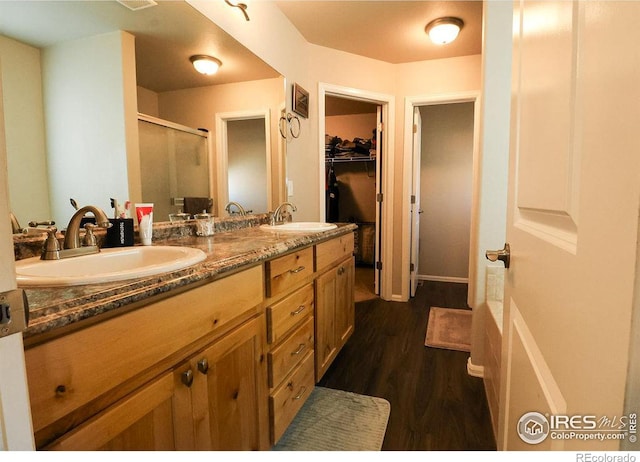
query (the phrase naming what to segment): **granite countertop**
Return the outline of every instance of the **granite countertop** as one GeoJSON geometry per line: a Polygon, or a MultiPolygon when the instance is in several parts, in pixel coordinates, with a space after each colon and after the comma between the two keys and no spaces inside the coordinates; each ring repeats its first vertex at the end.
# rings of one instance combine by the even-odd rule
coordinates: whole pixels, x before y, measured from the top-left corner
{"type": "Polygon", "coordinates": [[[154,245],[170,245],[194,247],[203,250],[208,257],[202,262],[184,269],[152,276],[116,282],[76,286],[48,288],[24,288],[29,304],[29,325],[23,334],[26,339],[104,314],[112,314],[116,310],[170,291],[215,278],[236,270],[249,267],[293,250],[353,231],[357,228],[355,224],[339,224],[337,228],[319,233],[283,232],[273,232],[261,229],[257,226],[216,233],[210,237],[200,237],[192,235],[154,239],[154,245]]]}

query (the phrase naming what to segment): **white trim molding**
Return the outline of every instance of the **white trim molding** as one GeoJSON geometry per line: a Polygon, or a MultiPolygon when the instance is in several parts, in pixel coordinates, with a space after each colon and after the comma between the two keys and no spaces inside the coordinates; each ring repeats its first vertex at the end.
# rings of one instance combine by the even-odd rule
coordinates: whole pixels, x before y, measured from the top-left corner
{"type": "MultiPolygon", "coordinates": [[[[385,300],[398,301],[398,294],[392,294],[394,259],[392,244],[396,239],[393,228],[393,211],[394,197],[393,182],[396,158],[395,149],[395,96],[319,82],[318,87],[318,141],[319,185],[325,185],[325,95],[331,95],[374,103],[382,106],[382,118],[384,126],[382,167],[381,189],[385,195],[382,204],[382,216],[379,225],[383,243],[380,255],[383,266],[380,277],[380,297],[385,300]]],[[[325,196],[322,192],[319,196],[319,207],[320,221],[324,221],[325,201],[325,196]]]]}
{"type": "MultiPolygon", "coordinates": [[[[403,174],[402,217],[402,236],[411,236],[411,190],[413,174],[412,153],[413,125],[413,112],[415,107],[433,105],[469,102],[474,102],[474,139],[473,154],[474,174],[472,191],[476,191],[477,175],[477,166],[479,162],[479,141],[480,118],[479,108],[480,92],[476,91],[459,92],[440,94],[406,97],[404,108],[404,131],[403,174]]],[[[407,238],[402,239],[401,291],[400,298],[404,300],[409,300],[410,287],[411,240],[407,238]]],[[[479,206],[479,199],[475,195],[472,199],[472,223],[470,241],[470,251],[476,247],[477,233],[473,224],[473,219],[479,206]]],[[[470,283],[469,292],[473,292],[475,284],[475,269],[470,253],[469,277],[466,282],[470,283]]]]}

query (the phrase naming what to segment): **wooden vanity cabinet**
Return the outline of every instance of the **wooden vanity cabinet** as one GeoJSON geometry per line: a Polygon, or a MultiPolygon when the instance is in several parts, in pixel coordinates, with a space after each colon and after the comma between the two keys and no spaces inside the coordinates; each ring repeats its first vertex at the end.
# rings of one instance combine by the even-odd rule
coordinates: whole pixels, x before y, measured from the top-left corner
{"type": "Polygon", "coordinates": [[[268,348],[267,358],[268,366],[270,431],[270,444],[276,444],[310,394],[314,386],[314,307],[315,303],[313,282],[314,272],[314,247],[309,247],[266,263],[266,290],[268,298],[266,311],[268,348]]]}
{"type": "Polygon", "coordinates": [[[279,440],[354,329],[354,283],[353,232],[295,251],[264,263],[52,339],[28,343],[25,355],[36,447],[40,449],[73,450],[265,450],[279,440]]]}
{"type": "Polygon", "coordinates": [[[315,338],[316,359],[315,364],[315,375],[316,383],[320,380],[346,342],[354,331],[355,306],[354,295],[355,260],[353,256],[354,244],[353,233],[316,245],[316,263],[319,275],[315,281],[316,315],[315,338]]]}
{"type": "Polygon", "coordinates": [[[264,298],[263,267],[259,265],[43,343],[26,348],[25,355],[36,444],[37,449],[129,449],[156,448],[195,449],[268,449],[268,432],[263,302],[264,298]],[[188,387],[182,373],[191,369],[192,386],[188,387]],[[203,359],[209,367],[205,375],[197,368],[203,359]]]}
{"type": "Polygon", "coordinates": [[[266,373],[263,350],[263,318],[259,317],[252,320],[193,356],[176,370],[174,380],[177,390],[174,402],[177,422],[185,422],[177,436],[176,450],[259,450],[268,448],[268,425],[266,407],[264,403],[266,392],[266,373]]]}

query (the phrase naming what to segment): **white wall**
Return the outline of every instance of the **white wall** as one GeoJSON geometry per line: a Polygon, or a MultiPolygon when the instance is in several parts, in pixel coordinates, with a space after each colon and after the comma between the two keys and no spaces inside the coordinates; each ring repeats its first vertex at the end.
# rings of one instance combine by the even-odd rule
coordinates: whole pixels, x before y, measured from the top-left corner
{"type": "Polygon", "coordinates": [[[4,89],[3,99],[5,115],[7,160],[8,168],[11,173],[8,179],[9,185],[10,208],[18,219],[22,227],[26,227],[29,220],[42,221],[52,219],[49,198],[49,182],[47,173],[44,115],[43,110],[40,50],[0,35],[0,59],[2,63],[1,76],[4,89]]]}
{"type": "Polygon", "coordinates": [[[420,236],[418,274],[420,279],[466,282],[468,278],[472,189],[474,126],[474,103],[456,103],[449,104],[422,106],[420,110],[422,121],[422,133],[420,195],[420,207],[423,212],[420,216],[420,236]]]}
{"type": "Polygon", "coordinates": [[[472,219],[472,225],[476,238],[471,244],[471,265],[476,271],[476,282],[469,294],[469,304],[474,307],[470,364],[476,366],[481,366],[484,361],[484,327],[488,309],[485,299],[485,283],[487,262],[484,251],[503,248],[506,238],[506,218],[509,154],[509,135],[510,117],[513,4],[509,2],[484,2],[483,21],[482,86],[480,129],[480,163],[476,166],[477,188],[474,192],[478,200],[479,207],[472,219]]]}
{"type": "Polygon", "coordinates": [[[110,196],[122,202],[128,199],[137,200],[129,190],[127,149],[133,149],[127,143],[126,135],[127,119],[127,80],[134,83],[133,91],[135,96],[135,66],[131,70],[129,61],[135,52],[133,38],[130,34],[119,31],[83,39],[66,42],[45,49],[43,53],[43,83],[52,215],[60,228],[65,227],[74,211],[68,201],[74,197],[80,206],[95,205],[108,212],[110,208],[110,196]]]}

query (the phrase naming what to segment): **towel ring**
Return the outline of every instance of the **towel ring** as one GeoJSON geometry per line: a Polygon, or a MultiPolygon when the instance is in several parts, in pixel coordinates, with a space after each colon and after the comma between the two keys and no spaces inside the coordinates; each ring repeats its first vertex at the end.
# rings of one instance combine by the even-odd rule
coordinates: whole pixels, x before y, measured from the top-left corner
{"type": "Polygon", "coordinates": [[[288,134],[290,134],[292,138],[298,138],[300,134],[301,127],[299,117],[287,112],[286,118],[285,116],[280,117],[279,129],[282,137],[289,140],[288,134]],[[283,121],[284,123],[284,130],[283,127],[283,121]],[[293,128],[297,125],[297,128],[293,128]]]}

